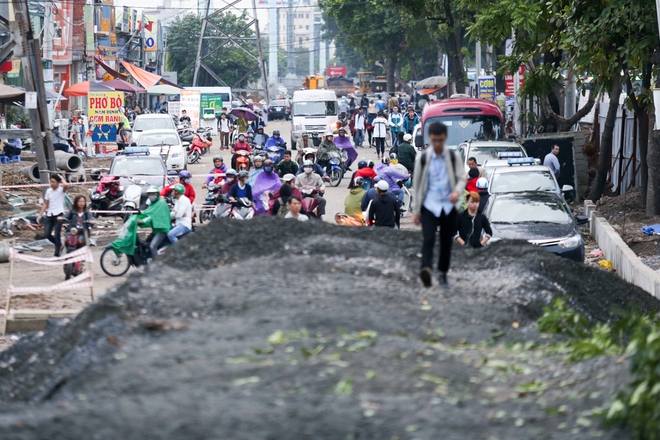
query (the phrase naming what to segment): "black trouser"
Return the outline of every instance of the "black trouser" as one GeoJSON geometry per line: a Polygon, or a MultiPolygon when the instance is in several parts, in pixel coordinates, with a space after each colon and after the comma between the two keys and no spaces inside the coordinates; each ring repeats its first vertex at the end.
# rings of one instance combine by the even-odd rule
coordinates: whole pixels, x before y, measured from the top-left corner
{"type": "Polygon", "coordinates": [[[58,150],[63,151],[68,153],[69,149],[69,145],[65,143],[59,142],[55,142],[54,144],[53,142],[54,150],[58,150]]]}
{"type": "Polygon", "coordinates": [[[3,151],[5,156],[6,156],[10,158],[13,156],[22,154],[21,153],[22,149],[13,147],[14,146],[9,145],[5,145],[3,151]]]}
{"type": "Polygon", "coordinates": [[[152,259],[155,259],[158,255],[158,249],[162,243],[167,237],[167,233],[162,232],[160,233],[155,233],[149,245],[150,247],[151,255],[152,259]]]}
{"type": "Polygon", "coordinates": [[[374,137],[375,141],[376,151],[378,156],[382,156],[384,155],[385,147],[385,138],[378,137],[374,137]]]}
{"type": "Polygon", "coordinates": [[[438,265],[438,269],[441,273],[445,273],[449,270],[452,245],[457,228],[457,213],[454,208],[449,214],[441,213],[440,217],[437,217],[431,212],[422,206],[421,213],[421,218],[423,238],[422,255],[421,267],[432,267],[433,263],[433,249],[435,244],[437,228],[440,227],[440,253],[438,265]]]}
{"type": "Polygon", "coordinates": [[[317,212],[319,217],[325,215],[325,209],[327,201],[321,196],[317,194],[316,199],[318,203],[318,208],[317,212]]]}
{"type": "Polygon", "coordinates": [[[44,237],[54,244],[55,248],[54,256],[59,258],[61,249],[61,234],[62,222],[58,220],[58,217],[62,215],[61,212],[60,214],[52,216],[43,217],[44,229],[44,237]]]}

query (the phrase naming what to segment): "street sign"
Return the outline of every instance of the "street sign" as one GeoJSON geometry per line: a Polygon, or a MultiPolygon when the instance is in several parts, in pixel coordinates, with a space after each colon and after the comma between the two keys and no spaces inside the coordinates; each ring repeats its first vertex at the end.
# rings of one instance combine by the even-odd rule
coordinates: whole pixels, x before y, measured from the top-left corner
{"type": "Polygon", "coordinates": [[[479,98],[489,100],[494,100],[496,95],[495,80],[495,76],[488,76],[484,77],[478,77],[478,94],[479,98]]]}
{"type": "Polygon", "coordinates": [[[30,109],[37,109],[37,92],[26,92],[25,95],[25,108],[30,109]]]}
{"type": "Polygon", "coordinates": [[[155,46],[155,42],[154,38],[150,37],[148,38],[147,38],[145,43],[148,48],[153,48],[155,46]]]}
{"type": "MultiPolygon", "coordinates": [[[[514,79],[513,75],[506,74],[505,79],[505,95],[509,97],[513,97],[515,93],[514,88],[514,79]]],[[[522,86],[524,82],[525,65],[520,66],[519,74],[520,80],[519,85],[522,86]]]]}

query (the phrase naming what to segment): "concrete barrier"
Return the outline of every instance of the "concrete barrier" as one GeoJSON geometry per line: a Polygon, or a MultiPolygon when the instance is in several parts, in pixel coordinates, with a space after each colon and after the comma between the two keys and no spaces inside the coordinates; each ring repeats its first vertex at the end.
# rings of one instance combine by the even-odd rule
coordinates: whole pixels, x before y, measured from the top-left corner
{"type": "Polygon", "coordinates": [[[591,234],[594,238],[603,252],[604,258],[612,262],[612,267],[621,278],[639,287],[654,296],[660,299],[660,274],[645,265],[627,245],[605,218],[598,216],[598,212],[594,211],[591,214],[591,234]]]}

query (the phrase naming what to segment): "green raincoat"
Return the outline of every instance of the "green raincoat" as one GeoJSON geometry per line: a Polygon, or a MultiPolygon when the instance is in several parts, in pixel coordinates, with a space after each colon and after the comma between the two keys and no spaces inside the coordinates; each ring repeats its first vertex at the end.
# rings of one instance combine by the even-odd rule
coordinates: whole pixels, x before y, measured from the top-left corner
{"type": "Polygon", "coordinates": [[[171,220],[170,211],[168,206],[164,199],[159,198],[159,200],[151,205],[140,214],[130,216],[121,231],[119,236],[111,245],[116,253],[121,253],[133,256],[137,239],[137,221],[142,219],[143,223],[139,226],[152,228],[153,233],[166,233],[170,231],[171,227],[171,220]]]}

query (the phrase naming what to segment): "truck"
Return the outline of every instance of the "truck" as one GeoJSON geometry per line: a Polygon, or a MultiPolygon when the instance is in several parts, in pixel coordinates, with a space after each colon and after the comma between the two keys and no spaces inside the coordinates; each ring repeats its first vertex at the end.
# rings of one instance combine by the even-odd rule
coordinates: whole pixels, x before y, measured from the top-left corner
{"type": "Polygon", "coordinates": [[[361,94],[368,93],[366,94],[383,93],[387,91],[387,80],[385,76],[375,76],[375,72],[364,71],[362,72],[358,72],[358,76],[359,92],[361,94]]]}
{"type": "Polygon", "coordinates": [[[339,114],[336,96],[335,92],[331,90],[300,90],[294,92],[292,100],[291,121],[291,148],[295,148],[295,144],[304,132],[321,136],[328,130],[330,125],[337,123],[339,114]]]}
{"type": "Polygon", "coordinates": [[[420,148],[430,144],[428,129],[429,125],[434,122],[441,122],[448,126],[448,135],[445,145],[450,148],[457,149],[461,144],[471,140],[504,140],[504,117],[499,107],[495,102],[482,99],[471,98],[460,95],[446,99],[427,103],[422,112],[420,134],[414,139],[415,145],[420,148]]]}
{"type": "Polygon", "coordinates": [[[328,77],[326,80],[326,87],[328,90],[332,90],[336,93],[337,97],[346,96],[355,93],[355,88],[353,80],[342,76],[337,76],[335,77],[328,77]]]}
{"type": "Polygon", "coordinates": [[[326,81],[324,76],[320,76],[308,75],[303,81],[303,88],[310,90],[320,89],[324,89],[326,86],[326,81]]]}

